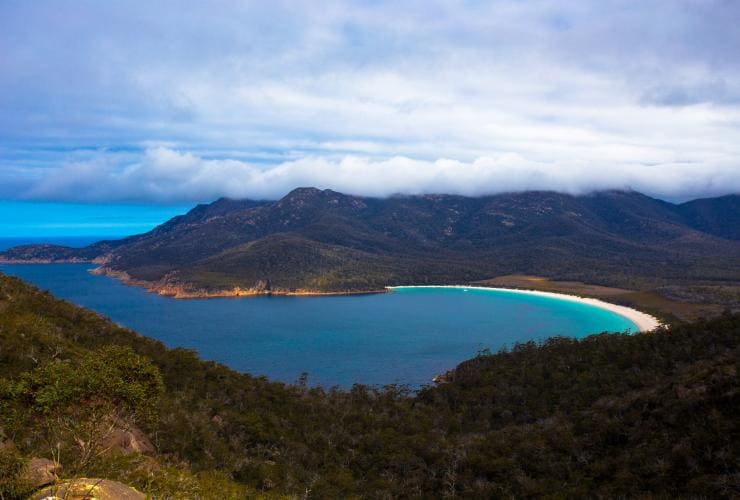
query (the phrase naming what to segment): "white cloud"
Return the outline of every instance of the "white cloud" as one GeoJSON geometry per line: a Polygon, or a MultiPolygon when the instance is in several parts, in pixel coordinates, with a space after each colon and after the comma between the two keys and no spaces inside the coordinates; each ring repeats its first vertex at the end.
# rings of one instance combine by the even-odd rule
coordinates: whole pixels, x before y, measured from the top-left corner
{"type": "Polygon", "coordinates": [[[163,147],[151,148],[136,162],[121,166],[104,154],[89,162],[69,164],[54,170],[40,182],[33,184],[22,196],[26,198],[96,201],[202,201],[224,196],[234,198],[277,199],[296,187],[307,186],[333,189],[344,193],[380,197],[398,194],[448,193],[473,196],[525,190],[554,190],[576,194],[607,189],[632,189],[662,197],[675,199],[740,191],[740,179],[734,166],[718,164],[698,175],[694,164],[673,163],[652,165],[606,162],[597,167],[589,163],[538,162],[512,153],[483,157],[468,162],[446,159],[427,161],[400,156],[379,160],[355,156],[337,158],[313,157],[267,166],[235,160],[209,159],[163,147]]]}
{"type": "Polygon", "coordinates": [[[740,166],[740,31],[736,27],[740,2],[683,0],[564,2],[546,0],[474,2],[440,1],[400,2],[326,1],[320,8],[305,2],[225,2],[219,7],[168,0],[161,2],[87,2],[83,0],[0,3],[0,196],[73,199],[206,200],[220,195],[275,197],[298,185],[317,185],[365,194],[454,190],[468,195],[488,190],[545,188],[578,191],[592,188],[629,186],[663,196],[690,196],[737,191],[740,166]]]}

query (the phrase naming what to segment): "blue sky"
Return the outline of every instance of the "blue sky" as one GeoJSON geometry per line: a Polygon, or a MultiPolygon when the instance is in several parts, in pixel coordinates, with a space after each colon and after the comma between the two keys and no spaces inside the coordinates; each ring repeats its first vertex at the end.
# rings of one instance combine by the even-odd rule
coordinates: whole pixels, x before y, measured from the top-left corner
{"type": "Polygon", "coordinates": [[[0,239],[5,238],[22,239],[68,237],[117,237],[142,233],[175,216],[188,212],[189,206],[110,204],[85,204],[50,202],[0,201],[0,239]]]}
{"type": "Polygon", "coordinates": [[[613,188],[630,188],[673,200],[740,192],[740,2],[730,0],[468,1],[346,1],[342,2],[248,1],[188,2],[176,1],[8,0],[0,2],[0,199],[102,203],[187,204],[219,197],[277,198],[295,187],[309,185],[363,195],[445,192],[473,195],[531,189],[551,189],[574,193],[613,188]]]}

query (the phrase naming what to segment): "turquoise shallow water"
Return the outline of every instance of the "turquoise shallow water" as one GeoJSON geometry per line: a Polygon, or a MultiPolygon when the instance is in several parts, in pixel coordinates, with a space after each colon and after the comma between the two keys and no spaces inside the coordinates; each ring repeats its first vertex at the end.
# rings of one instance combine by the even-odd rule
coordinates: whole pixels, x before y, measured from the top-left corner
{"type": "Polygon", "coordinates": [[[126,286],[111,278],[90,275],[86,264],[56,265],[2,265],[0,271],[18,276],[67,300],[95,310],[145,335],[159,339],[169,346],[194,348],[203,357],[221,362],[237,370],[293,383],[303,372],[308,372],[310,384],[350,386],[354,383],[377,384],[402,383],[416,387],[430,382],[432,377],[475,355],[482,349],[496,350],[503,345],[557,335],[578,337],[603,331],[637,330],[633,322],[609,311],[569,301],[497,291],[481,290],[407,288],[385,294],[323,297],[272,297],[174,300],[148,293],[138,288],[126,286]]]}

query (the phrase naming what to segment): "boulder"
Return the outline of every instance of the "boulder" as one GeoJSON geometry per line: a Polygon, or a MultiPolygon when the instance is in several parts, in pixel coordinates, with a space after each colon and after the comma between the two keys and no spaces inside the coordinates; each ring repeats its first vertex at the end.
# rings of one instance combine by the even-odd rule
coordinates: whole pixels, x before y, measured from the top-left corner
{"type": "Polygon", "coordinates": [[[254,287],[255,290],[261,292],[267,292],[271,290],[271,285],[269,280],[267,279],[260,279],[262,280],[258,280],[254,287]]]}
{"type": "Polygon", "coordinates": [[[34,489],[51,484],[57,481],[62,468],[60,464],[51,460],[44,458],[33,457],[29,462],[26,467],[24,478],[34,489]]]}
{"type": "Polygon", "coordinates": [[[145,500],[146,496],[137,490],[122,483],[105,479],[83,478],[60,482],[52,486],[48,486],[37,492],[31,497],[31,500],[131,500],[145,500]]]}
{"type": "Polygon", "coordinates": [[[105,447],[107,448],[125,453],[139,453],[144,454],[154,451],[154,446],[148,438],[145,433],[135,426],[131,426],[125,429],[121,428],[115,428],[107,437],[104,443],[105,447]]]}

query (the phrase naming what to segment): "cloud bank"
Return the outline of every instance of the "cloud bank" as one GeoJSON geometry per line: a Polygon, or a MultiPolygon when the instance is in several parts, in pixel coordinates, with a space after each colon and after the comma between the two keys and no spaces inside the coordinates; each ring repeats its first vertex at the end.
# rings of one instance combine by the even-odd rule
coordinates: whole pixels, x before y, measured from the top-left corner
{"type": "Polygon", "coordinates": [[[489,2],[433,1],[406,2],[326,1],[320,5],[294,1],[194,3],[176,0],[112,2],[87,0],[40,0],[33,2],[0,2],[0,197],[56,200],[173,202],[211,199],[220,196],[275,198],[297,186],[310,185],[369,195],[446,191],[470,195],[512,190],[553,189],[571,192],[628,187],[669,199],[740,192],[740,31],[740,2],[717,0],[608,0],[575,2],[498,0],[489,2]]]}
{"type": "Polygon", "coordinates": [[[267,166],[235,160],[209,159],[163,147],[148,149],[138,161],[122,166],[104,155],[95,161],[70,164],[54,170],[37,182],[30,184],[21,196],[32,199],[53,199],[95,202],[126,201],[196,202],[224,196],[234,198],[277,199],[299,185],[327,188],[351,194],[381,197],[398,194],[446,193],[473,196],[525,190],[553,190],[575,194],[607,189],[630,189],[673,199],[682,199],[728,191],[740,192],[740,180],[733,165],[706,170],[698,177],[694,163],[646,166],[642,164],[607,164],[598,168],[588,164],[531,161],[515,154],[481,157],[469,162],[446,159],[433,161],[417,160],[401,156],[378,160],[352,156],[336,159],[313,157],[267,166]]]}

